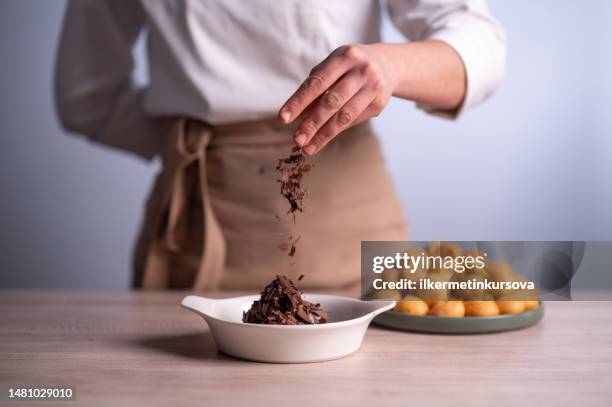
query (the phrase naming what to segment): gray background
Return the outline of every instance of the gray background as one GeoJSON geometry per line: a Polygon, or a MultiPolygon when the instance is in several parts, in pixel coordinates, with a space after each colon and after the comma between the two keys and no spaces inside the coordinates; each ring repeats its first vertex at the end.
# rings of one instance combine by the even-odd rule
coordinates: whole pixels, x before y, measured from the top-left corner
{"type": "MultiPolygon", "coordinates": [[[[428,240],[612,240],[612,60],[612,2],[607,0],[571,1],[490,0],[490,6],[507,31],[509,39],[508,80],[489,102],[470,111],[457,123],[426,116],[409,102],[394,100],[376,122],[390,167],[410,221],[413,239],[428,240]]],[[[2,259],[0,286],[127,289],[130,278],[130,255],[145,195],[158,164],[141,162],[129,156],[92,145],[80,139],[66,136],[57,123],[52,102],[51,83],[54,54],[64,7],[62,0],[0,0],[1,103],[0,116],[0,252],[2,259]]],[[[403,40],[385,21],[384,34],[388,41],[403,40]]],[[[597,286],[598,282],[585,278],[584,285],[597,286]]],[[[136,76],[145,78],[144,67],[140,66],[136,76]]],[[[601,274],[612,281],[610,272],[601,274]]],[[[136,51],[142,57],[142,46],[136,51]]]]}

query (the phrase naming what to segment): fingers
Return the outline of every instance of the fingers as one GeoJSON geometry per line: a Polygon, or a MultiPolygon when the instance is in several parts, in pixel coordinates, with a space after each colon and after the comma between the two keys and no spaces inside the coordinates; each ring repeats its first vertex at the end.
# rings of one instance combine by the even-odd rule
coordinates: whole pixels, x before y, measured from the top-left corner
{"type": "Polygon", "coordinates": [[[393,81],[390,81],[388,61],[368,45],[345,45],[337,49],[325,60],[311,71],[310,76],[302,83],[298,89],[285,103],[279,112],[280,122],[289,123],[301,120],[294,135],[294,142],[303,148],[306,153],[312,155],[318,153],[329,141],[346,128],[378,115],[393,92],[393,81]]]}
{"type": "Polygon", "coordinates": [[[299,146],[304,146],[310,141],[321,127],[364,86],[365,78],[354,71],[351,71],[345,75],[325,93],[320,97],[319,101],[315,103],[311,103],[312,108],[307,108],[308,114],[304,115],[304,119],[300,125],[295,131],[294,138],[295,143],[299,146]]]}
{"type": "MultiPolygon", "coordinates": [[[[363,87],[321,127],[310,141],[304,148],[304,152],[309,155],[313,155],[317,153],[339,133],[352,125],[356,120],[360,118],[374,101],[375,96],[370,89],[363,87]]],[[[378,109],[378,105],[371,108],[374,110],[378,109]]]]}
{"type": "Polygon", "coordinates": [[[308,78],[302,83],[298,89],[285,103],[279,112],[279,116],[282,122],[287,123],[291,122],[302,113],[304,109],[308,106],[334,84],[350,67],[349,60],[333,53],[325,60],[312,70],[308,78]]]}

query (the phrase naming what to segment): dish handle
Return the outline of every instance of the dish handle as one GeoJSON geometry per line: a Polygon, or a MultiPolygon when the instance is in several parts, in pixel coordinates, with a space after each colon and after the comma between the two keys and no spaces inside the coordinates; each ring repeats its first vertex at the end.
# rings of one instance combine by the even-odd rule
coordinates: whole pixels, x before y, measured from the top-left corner
{"type": "Polygon", "coordinates": [[[213,312],[213,308],[215,300],[209,298],[198,296],[191,295],[183,298],[181,302],[181,306],[200,315],[204,317],[211,316],[209,315],[213,312]]]}

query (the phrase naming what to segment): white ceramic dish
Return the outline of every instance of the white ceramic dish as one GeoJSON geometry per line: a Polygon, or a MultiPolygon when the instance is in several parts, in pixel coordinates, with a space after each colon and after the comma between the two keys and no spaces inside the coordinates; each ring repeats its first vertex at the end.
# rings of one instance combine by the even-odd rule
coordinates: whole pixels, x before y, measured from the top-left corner
{"type": "Polygon", "coordinates": [[[288,326],[242,323],[242,315],[259,296],[255,295],[223,299],[213,299],[196,296],[187,296],[182,301],[182,306],[202,316],[208,324],[218,349],[224,353],[240,358],[262,362],[283,363],[300,363],[324,361],[345,357],[355,352],[359,349],[368,326],[375,316],[394,307],[395,301],[365,301],[328,295],[303,294],[304,298],[311,302],[318,303],[329,312],[329,322],[325,324],[288,326]]]}

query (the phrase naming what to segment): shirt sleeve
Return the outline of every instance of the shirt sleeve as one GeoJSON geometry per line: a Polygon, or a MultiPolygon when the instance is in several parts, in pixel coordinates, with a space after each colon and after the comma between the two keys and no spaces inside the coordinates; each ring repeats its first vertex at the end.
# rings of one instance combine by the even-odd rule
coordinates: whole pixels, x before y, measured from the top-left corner
{"type": "Polygon", "coordinates": [[[466,94],[460,107],[454,112],[436,111],[425,106],[418,106],[430,113],[457,119],[467,108],[486,100],[502,82],[505,74],[506,54],[506,43],[505,34],[501,26],[491,15],[485,0],[388,0],[388,8],[392,21],[399,31],[412,41],[435,40],[443,41],[449,45],[458,53],[465,67],[467,78],[466,94]]]}
{"type": "Polygon", "coordinates": [[[70,131],[84,135],[93,141],[134,153],[146,159],[152,159],[160,150],[161,133],[156,119],[147,115],[143,109],[144,88],[137,86],[131,77],[134,66],[132,48],[144,24],[144,13],[138,2],[121,0],[70,0],[67,6],[56,59],[55,76],[55,96],[58,115],[62,126],[70,131]]]}

